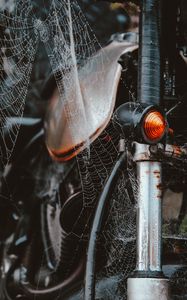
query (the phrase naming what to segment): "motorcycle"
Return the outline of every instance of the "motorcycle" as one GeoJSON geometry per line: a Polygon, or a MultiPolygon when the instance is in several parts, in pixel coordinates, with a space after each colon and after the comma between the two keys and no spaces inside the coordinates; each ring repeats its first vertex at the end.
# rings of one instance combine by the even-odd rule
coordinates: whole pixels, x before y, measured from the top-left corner
{"type": "MultiPolygon", "coordinates": [[[[186,124],[186,38],[187,30],[185,17],[187,9],[185,1],[174,1],[142,0],[140,10],[140,33],[134,32],[113,35],[108,44],[72,73],[68,71],[69,65],[62,73],[59,67],[53,71],[58,87],[54,87],[54,78],[50,78],[46,85],[46,89],[50,102],[47,114],[44,119],[10,118],[9,125],[13,132],[19,121],[20,133],[10,162],[4,170],[0,193],[10,201],[1,201],[2,212],[1,257],[2,299],[125,299],[133,300],[180,299],[187,299],[187,260],[186,219],[187,208],[186,201],[186,173],[187,169],[186,124]],[[66,70],[68,74],[64,86],[59,85],[66,70]]],[[[37,23],[41,37],[46,39],[46,31],[41,30],[41,24],[37,23]]]]}

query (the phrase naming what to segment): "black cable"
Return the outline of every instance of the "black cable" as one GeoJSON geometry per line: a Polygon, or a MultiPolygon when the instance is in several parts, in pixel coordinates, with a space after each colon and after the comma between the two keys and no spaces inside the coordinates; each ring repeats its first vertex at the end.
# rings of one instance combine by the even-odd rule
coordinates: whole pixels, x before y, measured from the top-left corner
{"type": "Polygon", "coordinates": [[[125,152],[120,156],[120,157],[116,163],[106,184],[99,200],[94,219],[91,231],[88,248],[86,267],[85,288],[85,294],[84,299],[87,300],[94,300],[95,298],[95,268],[96,252],[96,248],[97,238],[99,235],[101,230],[103,217],[105,210],[106,205],[110,199],[113,192],[123,166],[127,163],[127,156],[125,152]]]}

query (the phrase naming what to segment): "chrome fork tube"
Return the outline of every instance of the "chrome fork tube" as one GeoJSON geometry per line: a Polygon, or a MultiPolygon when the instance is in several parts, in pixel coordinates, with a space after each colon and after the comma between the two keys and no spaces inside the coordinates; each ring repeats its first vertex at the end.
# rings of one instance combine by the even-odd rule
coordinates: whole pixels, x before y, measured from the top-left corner
{"type": "Polygon", "coordinates": [[[151,160],[149,152],[149,146],[147,145],[136,143],[136,149],[135,160],[137,164],[137,179],[138,183],[137,208],[137,258],[136,269],[132,277],[128,279],[128,300],[170,300],[169,294],[168,281],[162,274],[161,252],[162,246],[162,190],[161,186],[162,182],[162,167],[160,162],[151,160]]]}
{"type": "Polygon", "coordinates": [[[161,271],[161,236],[162,212],[161,204],[162,200],[161,185],[161,165],[159,162],[145,161],[138,161],[137,164],[137,170],[139,189],[138,199],[137,226],[137,270],[142,271],[161,271]]]}

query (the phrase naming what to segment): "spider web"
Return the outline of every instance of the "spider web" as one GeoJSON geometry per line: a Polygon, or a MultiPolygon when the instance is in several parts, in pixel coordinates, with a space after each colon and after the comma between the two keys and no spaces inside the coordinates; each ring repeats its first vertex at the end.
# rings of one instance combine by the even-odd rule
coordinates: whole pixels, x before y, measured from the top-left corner
{"type": "MultiPolygon", "coordinates": [[[[21,117],[24,109],[24,104],[35,54],[37,50],[37,45],[39,40],[43,42],[46,48],[59,91],[60,97],[60,102],[66,104],[66,114],[73,139],[77,140],[75,134],[77,128],[72,124],[75,116],[79,116],[81,126],[88,128],[84,135],[88,137],[89,127],[89,121],[86,115],[80,84],[80,71],[82,65],[88,65],[83,71],[90,73],[97,59],[91,60],[92,57],[100,47],[99,43],[90,28],[76,1],[63,1],[53,0],[48,16],[44,21],[37,19],[33,13],[30,1],[19,1],[14,7],[14,17],[11,12],[2,12],[0,25],[3,29],[3,37],[0,42],[2,55],[1,66],[1,100],[0,104],[1,122],[1,136],[2,140],[1,159],[4,165],[8,162],[15,144],[19,128],[17,123],[13,132],[8,120],[12,115],[21,117]],[[73,98],[75,102],[73,111],[71,104],[73,98]]],[[[111,285],[108,291],[99,287],[103,279],[113,279],[115,286],[115,296],[119,299],[126,299],[126,280],[135,267],[136,218],[136,197],[138,185],[133,168],[127,166],[115,189],[107,208],[102,234],[98,242],[98,248],[97,295],[98,299],[114,299],[114,291],[111,285]]],[[[72,222],[68,236],[74,235],[76,244],[71,254],[71,258],[64,267],[63,239],[58,218],[49,220],[49,235],[54,236],[52,240],[55,256],[55,273],[62,269],[66,278],[70,274],[71,268],[79,257],[82,243],[87,242],[92,219],[99,196],[118,156],[120,135],[111,122],[93,144],[89,145],[82,153],[78,155],[77,160],[82,190],[83,203],[76,218],[72,222]]],[[[90,84],[100,85],[100,76],[96,77],[96,81],[90,84]]],[[[64,204],[57,199],[57,206],[61,209],[64,204]]],[[[44,242],[45,253],[49,250],[44,242]]],[[[129,94],[134,94],[129,87],[129,94]]]]}
{"type": "MultiPolygon", "coordinates": [[[[12,3],[11,12],[7,10],[8,5],[4,5],[4,9],[0,15],[1,36],[0,40],[1,46],[1,59],[0,63],[1,89],[0,109],[1,113],[1,151],[0,155],[3,165],[7,164],[11,156],[19,130],[19,122],[12,124],[10,118],[11,116],[20,117],[23,115],[24,106],[33,64],[39,41],[43,42],[44,46],[47,51],[62,102],[66,103],[66,110],[70,124],[73,128],[73,115],[70,109],[72,95],[69,94],[70,88],[76,95],[74,99],[77,110],[77,115],[85,128],[89,127],[84,111],[84,107],[78,75],[78,67],[81,63],[85,63],[96,51],[100,47],[97,40],[86,21],[76,1],[62,1],[54,0],[51,4],[48,15],[44,21],[37,18],[30,1],[22,1],[20,0],[12,3]]],[[[71,131],[72,137],[74,133],[74,127],[71,131]]],[[[87,65],[87,73],[89,71],[87,65]]]]}
{"type": "MultiPolygon", "coordinates": [[[[77,127],[76,129],[73,121],[76,116],[80,117],[80,121],[81,127],[88,128],[84,136],[88,136],[89,128],[89,121],[85,113],[84,100],[81,89],[80,80],[81,69],[88,74],[93,70],[93,62],[97,64],[97,58],[92,61],[92,57],[100,47],[84,16],[75,1],[65,2],[54,1],[51,12],[45,22],[45,27],[41,27],[41,23],[37,23],[40,29],[41,38],[45,43],[48,54],[57,84],[60,96],[60,101],[66,105],[66,113],[73,140],[76,140],[77,127]],[[73,110],[71,101],[75,101],[73,110]],[[88,68],[80,68],[88,64],[88,68]],[[50,24],[48,28],[46,24],[50,24]]],[[[138,187],[135,171],[132,167],[127,166],[115,189],[107,208],[106,214],[103,226],[102,234],[98,242],[96,299],[113,299],[114,295],[119,299],[126,299],[127,295],[127,279],[132,271],[135,269],[136,249],[136,198],[138,187]],[[108,288],[106,289],[108,279],[109,279],[108,288]],[[104,281],[104,288],[101,286],[104,281]]],[[[120,138],[119,134],[111,122],[109,126],[105,129],[96,141],[88,147],[82,153],[78,155],[77,160],[82,189],[82,194],[83,202],[76,219],[73,219],[69,236],[73,235],[77,240],[77,244],[71,253],[71,257],[68,264],[65,268],[65,277],[70,275],[72,267],[80,257],[80,249],[84,243],[88,241],[89,231],[98,199],[103,189],[105,183],[117,158],[119,151],[118,145],[120,138]],[[77,228],[81,228],[80,232],[77,228]]],[[[61,249],[61,258],[58,259],[57,271],[65,265],[62,263],[64,255],[63,249],[61,249]]],[[[129,101],[134,101],[134,92],[129,89],[130,98],[129,101]]],[[[100,85],[99,76],[90,84],[100,85]]],[[[79,299],[83,299],[83,292],[80,292],[79,299]]],[[[104,60],[105,53],[102,51],[104,60]]],[[[61,295],[57,296],[60,300],[61,295]]]]}
{"type": "MultiPolygon", "coordinates": [[[[81,76],[87,77],[86,76],[94,73],[94,65],[102,64],[102,57],[104,54],[94,34],[88,24],[83,13],[82,12],[76,1],[54,1],[52,7],[52,14],[45,20],[49,25],[50,31],[53,37],[46,42],[46,47],[49,58],[60,96],[60,101],[65,108],[65,113],[71,137],[73,143],[76,143],[77,129],[78,131],[77,123],[79,124],[79,131],[83,135],[83,139],[87,140],[87,144],[90,144],[88,139],[90,128],[90,123],[85,112],[85,100],[83,96],[81,84],[81,76]],[[98,49],[100,49],[100,62],[98,62],[97,57],[93,57],[98,49]],[[83,70],[81,75],[79,71],[83,65],[86,66],[83,70]],[[74,122],[75,118],[77,118],[77,122],[74,122]]],[[[93,82],[92,80],[92,86],[98,83],[98,73],[93,82]]]]}
{"type": "Polygon", "coordinates": [[[37,48],[37,41],[34,36],[33,31],[30,30],[32,24],[28,21],[32,18],[32,9],[30,1],[17,1],[19,2],[13,3],[10,12],[8,9],[8,4],[4,6],[0,12],[0,50],[1,54],[0,65],[0,132],[1,141],[0,156],[1,161],[4,166],[8,163],[12,153],[20,127],[19,122],[12,123],[12,116],[19,118],[23,115],[25,100],[27,93],[31,73],[35,55],[37,48]]]}
{"type": "MultiPolygon", "coordinates": [[[[43,21],[37,18],[33,13],[33,9],[29,1],[18,1],[13,4],[13,9],[10,13],[5,9],[1,14],[0,26],[2,27],[1,50],[2,55],[1,66],[1,100],[0,104],[1,122],[1,159],[4,166],[9,162],[16,140],[19,130],[19,122],[12,127],[11,120],[12,116],[21,118],[23,114],[25,101],[34,59],[39,41],[43,42],[46,48],[58,88],[61,102],[66,103],[66,112],[68,119],[68,124],[71,128],[71,133],[74,139],[75,128],[72,121],[76,114],[80,118],[81,126],[89,129],[89,121],[85,115],[84,104],[79,81],[79,69],[81,65],[86,65],[84,72],[89,75],[97,61],[97,55],[94,59],[91,59],[100,46],[95,36],[86,21],[76,1],[60,1],[53,1],[47,18],[43,21]],[[73,112],[70,108],[71,98],[75,100],[73,112]],[[72,90],[76,97],[70,97],[69,90],[72,90]]],[[[79,254],[79,246],[83,240],[88,241],[88,230],[99,195],[109,174],[118,154],[118,142],[119,138],[115,129],[111,126],[108,130],[104,131],[94,144],[89,147],[81,154],[77,158],[82,186],[83,204],[79,216],[73,225],[69,234],[74,234],[78,239],[78,244],[75,248],[71,260],[64,272],[67,277],[73,264],[79,254]],[[87,216],[81,225],[82,232],[77,232],[77,227],[87,211],[88,210],[87,216]]],[[[57,249],[55,258],[56,260],[56,273],[62,266],[63,250],[61,232],[58,228],[55,232],[59,232],[55,242],[52,238],[52,243],[56,243],[53,248],[57,249]]],[[[56,221],[52,220],[53,226],[52,234],[49,227],[49,235],[53,235],[55,228],[61,225],[56,221]]],[[[101,84],[100,79],[102,74],[99,75],[92,84],[101,84]]],[[[36,172],[36,180],[41,180],[40,173],[36,172]]],[[[45,255],[48,250],[44,240],[45,255]]],[[[102,64],[102,53],[100,59],[98,64],[102,64]]],[[[87,131],[84,136],[88,136],[87,131]]],[[[60,208],[63,203],[59,203],[60,208]]]]}
{"type": "MultiPolygon", "coordinates": [[[[66,108],[66,115],[72,138],[76,140],[77,127],[76,129],[73,121],[75,117],[79,117],[79,123],[81,128],[88,128],[85,134],[87,138],[89,130],[89,122],[85,113],[84,100],[81,89],[81,74],[88,75],[92,72],[97,72],[96,64],[101,64],[100,73],[96,74],[95,81],[90,83],[99,87],[102,83],[102,62],[106,59],[106,53],[102,50],[95,36],[86,21],[76,2],[74,1],[64,3],[62,2],[54,1],[51,15],[45,20],[45,29],[43,24],[37,23],[43,42],[45,39],[45,44],[57,84],[60,96],[59,100],[66,108]],[[101,56],[95,54],[98,49],[100,49],[101,56]],[[51,24],[48,28],[46,23],[51,24]],[[74,101],[73,110],[71,105],[74,101]]],[[[118,152],[119,135],[112,123],[108,127],[92,145],[88,143],[87,147],[77,158],[79,173],[82,189],[82,194],[83,202],[77,218],[70,221],[66,225],[66,220],[61,225],[65,228],[72,228],[68,233],[69,238],[74,236],[74,240],[78,242],[71,251],[71,258],[64,252],[63,235],[60,237],[62,242],[57,241],[56,252],[58,257],[56,265],[56,273],[63,269],[63,276],[67,277],[70,276],[72,268],[80,257],[80,250],[83,244],[87,244],[91,223],[99,196],[110,173],[113,165],[117,158],[119,151],[118,152]],[[59,244],[63,244],[61,248],[61,257],[59,258],[59,244]],[[64,258],[69,261],[67,266],[64,262],[64,258]]],[[[102,273],[110,277],[115,274],[120,274],[124,278],[124,270],[127,277],[131,269],[133,269],[132,261],[132,255],[127,254],[134,248],[134,238],[127,237],[133,242],[133,246],[128,243],[126,248],[122,248],[122,236],[117,235],[123,219],[129,217],[134,208],[132,204],[128,215],[127,206],[130,207],[130,199],[124,183],[120,182],[117,192],[120,192],[119,199],[111,199],[111,207],[108,213],[114,212],[114,219],[109,218],[105,225],[107,229],[103,231],[104,249],[106,256],[110,255],[110,262],[102,273]],[[124,265],[118,270],[119,265],[116,260],[116,253],[110,253],[109,249],[118,249],[121,242],[121,254],[126,252],[127,261],[124,258],[124,265]],[[122,207],[122,213],[116,216],[122,207]],[[123,207],[127,207],[123,214],[123,207]],[[117,228],[119,215],[120,222],[117,228]],[[126,205],[129,200],[129,206],[126,205]],[[110,239],[110,248],[108,243],[110,239]]],[[[133,234],[130,228],[126,236],[133,234]]],[[[127,223],[123,222],[124,233],[126,224],[127,223]]],[[[95,113],[101,113],[95,109],[95,113]]],[[[99,251],[102,258],[102,250],[99,251]]],[[[62,210],[65,209],[62,203],[62,210]]],[[[57,296],[60,300],[61,295],[57,296]]],[[[71,211],[69,215],[74,214],[71,211]]]]}

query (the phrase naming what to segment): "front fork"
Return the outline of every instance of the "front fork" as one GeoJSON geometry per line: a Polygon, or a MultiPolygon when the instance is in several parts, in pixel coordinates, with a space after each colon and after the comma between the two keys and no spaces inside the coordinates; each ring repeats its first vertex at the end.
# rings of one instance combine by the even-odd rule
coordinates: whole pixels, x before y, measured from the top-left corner
{"type": "Polygon", "coordinates": [[[165,278],[162,272],[161,251],[162,253],[162,167],[161,162],[152,159],[149,149],[150,145],[140,144],[136,143],[135,160],[137,167],[138,195],[137,193],[137,244],[136,242],[137,254],[136,269],[132,275],[132,277],[128,279],[128,300],[170,300],[169,291],[169,286],[168,279],[165,278]]]}

